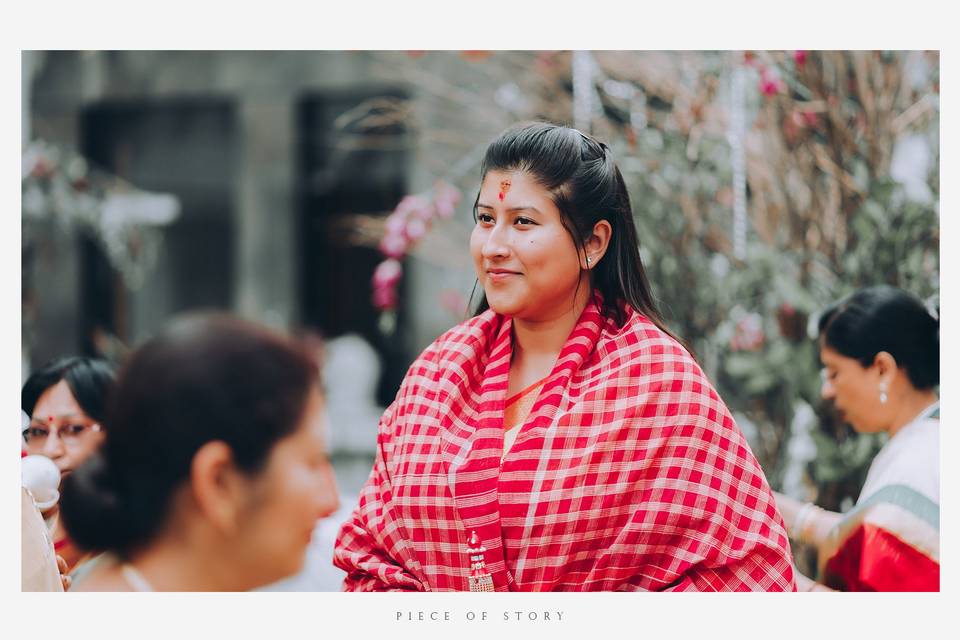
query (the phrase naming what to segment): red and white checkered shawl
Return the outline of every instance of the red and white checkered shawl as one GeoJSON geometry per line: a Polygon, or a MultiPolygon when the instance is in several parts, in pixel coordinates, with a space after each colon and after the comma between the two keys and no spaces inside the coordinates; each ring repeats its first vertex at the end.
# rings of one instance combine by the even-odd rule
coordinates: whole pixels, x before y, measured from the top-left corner
{"type": "Polygon", "coordinates": [[[376,462],[354,512],[340,530],[333,563],[347,572],[343,590],[467,590],[470,567],[467,542],[472,530],[481,538],[496,590],[793,590],[795,586],[787,536],[764,475],[723,402],[690,354],[646,318],[630,309],[623,328],[601,314],[596,299],[583,312],[503,463],[503,417],[511,355],[511,320],[489,310],[443,334],[412,364],[395,400],[381,418],[376,462]]]}

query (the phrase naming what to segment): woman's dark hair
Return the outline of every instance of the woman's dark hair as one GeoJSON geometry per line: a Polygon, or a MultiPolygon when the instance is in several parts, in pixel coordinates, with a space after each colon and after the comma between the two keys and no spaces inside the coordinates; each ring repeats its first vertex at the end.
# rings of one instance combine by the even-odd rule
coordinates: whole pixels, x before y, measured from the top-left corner
{"type": "Polygon", "coordinates": [[[115,392],[110,399],[106,420],[108,435],[102,449],[65,479],[60,508],[66,530],[81,549],[114,551],[122,556],[150,541],[167,519],[172,494],[189,479],[193,456],[206,442],[223,441],[231,448],[236,466],[251,475],[262,469],[275,443],[294,432],[303,415],[310,389],[318,388],[319,374],[316,362],[294,341],[237,318],[221,314],[201,314],[182,317],[132,353],[120,371],[115,392]]]}
{"type": "MultiPolygon", "coordinates": [[[[612,232],[607,254],[591,271],[591,286],[603,296],[603,313],[621,325],[625,320],[622,304],[626,303],[645,316],[668,334],[673,335],[665,326],[656,307],[640,256],[640,247],[629,196],[624,180],[607,145],[574,129],[544,122],[518,124],[506,130],[488,146],[481,168],[481,182],[489,171],[516,171],[525,173],[549,191],[561,215],[561,220],[580,252],[597,222],[607,220],[611,226],[612,232]]],[[[474,313],[481,313],[490,307],[484,294],[474,313]]],[[[479,193],[474,205],[475,218],[479,193]]]]}
{"type": "Polygon", "coordinates": [[[32,414],[40,397],[49,389],[62,381],[66,382],[73,396],[86,415],[99,423],[105,420],[107,398],[115,379],[114,369],[106,360],[86,357],[66,357],[47,363],[28,377],[21,390],[21,408],[28,416],[32,414]]]}
{"type": "Polygon", "coordinates": [[[919,299],[904,291],[890,286],[884,285],[861,289],[835,303],[823,312],[818,321],[819,335],[824,344],[843,356],[855,359],[864,367],[870,366],[879,352],[888,352],[905,371],[912,385],[919,390],[931,389],[939,384],[939,319],[932,314],[919,299]]]}

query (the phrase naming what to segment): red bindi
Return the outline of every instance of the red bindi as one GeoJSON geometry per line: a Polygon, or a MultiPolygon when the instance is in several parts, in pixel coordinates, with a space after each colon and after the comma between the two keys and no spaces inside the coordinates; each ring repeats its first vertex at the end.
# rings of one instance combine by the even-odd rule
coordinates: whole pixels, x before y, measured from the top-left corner
{"type": "Polygon", "coordinates": [[[47,421],[52,423],[54,421],[54,417],[53,416],[49,416],[47,421]]]}
{"type": "Polygon", "coordinates": [[[500,183],[500,187],[499,200],[503,201],[507,192],[508,192],[511,186],[511,180],[502,180],[500,183]]]}

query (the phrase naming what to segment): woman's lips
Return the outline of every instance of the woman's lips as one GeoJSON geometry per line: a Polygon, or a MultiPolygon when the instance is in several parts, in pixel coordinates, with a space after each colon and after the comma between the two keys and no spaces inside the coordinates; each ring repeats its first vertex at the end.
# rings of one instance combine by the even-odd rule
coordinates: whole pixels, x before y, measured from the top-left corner
{"type": "Polygon", "coordinates": [[[490,281],[494,283],[504,282],[515,276],[519,276],[519,273],[505,270],[487,270],[487,276],[490,281]]]}

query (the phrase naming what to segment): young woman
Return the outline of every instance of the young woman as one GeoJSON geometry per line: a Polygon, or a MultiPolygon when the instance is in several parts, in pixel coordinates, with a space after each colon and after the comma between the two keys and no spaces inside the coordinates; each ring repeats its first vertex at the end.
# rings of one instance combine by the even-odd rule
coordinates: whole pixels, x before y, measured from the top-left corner
{"type": "MultiPolygon", "coordinates": [[[[21,394],[21,408],[31,419],[23,433],[23,450],[30,455],[45,455],[56,464],[61,474],[61,483],[102,445],[105,435],[102,429],[108,394],[114,383],[114,370],[106,361],[83,357],[68,357],[51,362],[32,373],[24,384],[21,394]]],[[[59,504],[42,515],[52,526],[51,532],[56,554],[64,560],[67,572],[75,570],[88,555],[75,546],[66,534],[59,516],[59,504]]]]}
{"type": "MultiPolygon", "coordinates": [[[[821,362],[824,366],[823,397],[833,402],[842,417],[860,433],[885,433],[889,438],[871,465],[856,506],[843,516],[776,493],[792,538],[818,547],[821,578],[827,587],[847,591],[939,591],[939,401],[935,390],[939,383],[939,321],[912,295],[886,285],[859,290],[826,310],[819,320],[821,362]]],[[[800,589],[815,590],[827,588],[798,573],[800,589]]]]}
{"type": "Polygon", "coordinates": [[[202,315],[183,318],[135,351],[122,368],[106,419],[108,436],[102,448],[65,481],[61,503],[63,523],[79,547],[106,552],[86,576],[75,581],[72,590],[107,590],[222,591],[247,590],[276,581],[301,569],[316,521],[337,508],[336,488],[324,449],[322,407],[316,363],[294,342],[230,316],[202,315]]]}
{"type": "Polygon", "coordinates": [[[394,402],[381,418],[375,466],[354,513],[341,530],[335,550],[335,564],[346,571],[345,590],[789,590],[795,588],[787,538],[764,476],[728,411],[690,354],[662,327],[645,277],[627,189],[607,147],[573,129],[538,122],[509,129],[490,145],[485,156],[470,248],[484,296],[476,316],[438,338],[412,365],[394,402]],[[471,577],[474,566],[471,549],[480,550],[492,581],[483,588],[471,577]]]}

